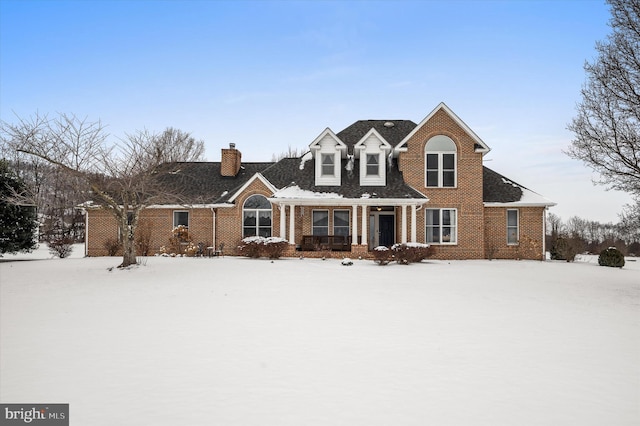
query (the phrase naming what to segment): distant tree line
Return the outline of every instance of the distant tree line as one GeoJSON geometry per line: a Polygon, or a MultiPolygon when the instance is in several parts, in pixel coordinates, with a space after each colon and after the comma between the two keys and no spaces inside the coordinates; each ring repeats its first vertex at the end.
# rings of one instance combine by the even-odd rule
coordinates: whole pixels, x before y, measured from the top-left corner
{"type": "Polygon", "coordinates": [[[619,223],[603,223],[574,216],[564,221],[557,215],[550,212],[547,216],[547,226],[546,245],[553,258],[565,260],[573,260],[574,255],[583,253],[596,254],[609,247],[615,247],[625,255],[640,256],[640,204],[625,206],[619,217],[619,223]]]}

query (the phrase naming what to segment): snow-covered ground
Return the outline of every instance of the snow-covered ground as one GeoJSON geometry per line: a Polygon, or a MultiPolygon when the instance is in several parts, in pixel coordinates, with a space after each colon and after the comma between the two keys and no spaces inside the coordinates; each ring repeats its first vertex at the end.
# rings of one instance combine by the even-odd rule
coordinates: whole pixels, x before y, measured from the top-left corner
{"type": "MultiPolygon", "coordinates": [[[[342,266],[340,260],[286,259],[274,261],[239,258],[144,258],[142,266],[117,271],[118,258],[83,258],[79,247],[70,259],[0,262],[0,402],[69,403],[71,425],[222,425],[226,426],[275,425],[640,425],[640,262],[628,262],[624,269],[600,268],[591,256],[575,263],[520,261],[429,261],[418,264],[378,266],[370,261],[354,260],[354,266],[342,266]]],[[[32,255],[7,258],[49,257],[45,250],[32,255]]]]}

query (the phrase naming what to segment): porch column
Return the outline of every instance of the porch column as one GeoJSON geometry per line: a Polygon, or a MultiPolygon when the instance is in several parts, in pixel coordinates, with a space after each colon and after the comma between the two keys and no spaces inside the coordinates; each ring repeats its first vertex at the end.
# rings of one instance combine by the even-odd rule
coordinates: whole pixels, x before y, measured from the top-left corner
{"type": "Polygon", "coordinates": [[[362,238],[361,243],[363,245],[368,245],[367,230],[367,207],[366,205],[362,205],[362,230],[361,234],[362,238]]]}
{"type": "Polygon", "coordinates": [[[412,204],[411,209],[411,242],[417,242],[417,231],[416,224],[417,210],[417,206],[412,204]]]}
{"type": "Polygon", "coordinates": [[[353,205],[352,208],[352,236],[352,240],[351,244],[353,245],[357,245],[357,236],[358,232],[357,223],[357,205],[353,205]]]}
{"type": "Polygon", "coordinates": [[[291,203],[290,207],[289,226],[289,243],[291,244],[295,244],[295,205],[291,203]]]}
{"type": "Polygon", "coordinates": [[[280,204],[280,237],[284,239],[286,239],[286,205],[284,204],[280,204]]]}
{"type": "Polygon", "coordinates": [[[402,234],[402,237],[401,242],[404,244],[408,243],[407,242],[407,207],[406,205],[402,205],[401,221],[402,231],[401,229],[402,234]]]}

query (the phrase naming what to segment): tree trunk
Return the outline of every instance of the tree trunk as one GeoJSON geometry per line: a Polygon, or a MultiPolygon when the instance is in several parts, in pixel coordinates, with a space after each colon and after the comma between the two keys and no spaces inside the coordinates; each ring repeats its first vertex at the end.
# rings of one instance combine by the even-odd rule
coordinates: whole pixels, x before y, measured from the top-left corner
{"type": "Polygon", "coordinates": [[[137,264],[136,251],[134,234],[133,230],[131,226],[127,225],[122,232],[123,236],[123,260],[121,265],[119,265],[119,268],[122,268],[137,264]]]}

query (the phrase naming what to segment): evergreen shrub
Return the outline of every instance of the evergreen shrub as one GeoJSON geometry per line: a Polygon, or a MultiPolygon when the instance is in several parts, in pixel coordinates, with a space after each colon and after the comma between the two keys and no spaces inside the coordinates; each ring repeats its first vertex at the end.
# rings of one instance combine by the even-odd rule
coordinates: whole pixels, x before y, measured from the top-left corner
{"type": "Polygon", "coordinates": [[[559,237],[553,244],[550,250],[551,260],[565,260],[568,262],[573,262],[578,252],[577,244],[573,240],[569,238],[559,237]]]}
{"type": "Polygon", "coordinates": [[[598,259],[598,263],[600,266],[617,267],[622,268],[625,263],[624,256],[621,251],[613,247],[609,247],[609,248],[602,250],[600,254],[598,259]]]}

